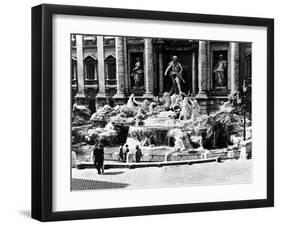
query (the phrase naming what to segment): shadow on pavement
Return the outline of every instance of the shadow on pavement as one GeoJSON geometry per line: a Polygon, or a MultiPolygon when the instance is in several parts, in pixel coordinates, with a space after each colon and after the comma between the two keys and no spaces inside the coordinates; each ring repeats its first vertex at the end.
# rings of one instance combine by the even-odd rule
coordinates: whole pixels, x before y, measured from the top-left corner
{"type": "Polygon", "coordinates": [[[30,218],[31,216],[31,211],[29,210],[20,210],[19,212],[22,216],[30,218]]]}
{"type": "Polygon", "coordinates": [[[126,183],[120,183],[103,181],[91,180],[79,179],[73,178],[72,181],[71,185],[71,189],[72,191],[77,190],[83,190],[102,189],[111,189],[124,188],[130,185],[126,183]]]}
{"type": "Polygon", "coordinates": [[[125,172],[123,171],[117,171],[115,172],[106,172],[102,175],[117,175],[122,174],[125,172]]]}

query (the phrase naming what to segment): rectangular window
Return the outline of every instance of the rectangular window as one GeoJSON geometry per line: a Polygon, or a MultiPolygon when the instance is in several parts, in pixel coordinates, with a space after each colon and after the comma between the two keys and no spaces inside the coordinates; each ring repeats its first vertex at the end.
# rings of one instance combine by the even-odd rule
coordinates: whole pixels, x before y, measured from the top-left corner
{"type": "Polygon", "coordinates": [[[89,63],[88,66],[88,78],[89,80],[93,80],[95,77],[95,67],[94,63],[89,63]]]}
{"type": "Polygon", "coordinates": [[[95,78],[95,63],[93,62],[88,62],[86,61],[84,65],[84,71],[86,80],[94,80],[95,78]]]}
{"type": "Polygon", "coordinates": [[[72,72],[71,71],[72,75],[72,80],[76,80],[77,78],[76,79],[77,75],[77,61],[72,61],[72,68],[71,66],[72,72]]]}
{"type": "Polygon", "coordinates": [[[116,65],[115,61],[110,61],[107,63],[108,71],[108,79],[113,80],[117,79],[116,78],[116,65]]]}

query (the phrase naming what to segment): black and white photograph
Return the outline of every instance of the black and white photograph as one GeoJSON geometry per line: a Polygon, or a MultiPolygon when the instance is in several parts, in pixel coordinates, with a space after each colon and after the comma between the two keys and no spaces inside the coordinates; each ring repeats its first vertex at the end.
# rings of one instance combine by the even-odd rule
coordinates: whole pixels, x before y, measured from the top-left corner
{"type": "Polygon", "coordinates": [[[33,8],[32,85],[32,142],[32,217],[44,221],[132,216],[267,207],[274,206],[274,122],[273,118],[274,52],[274,21],[269,18],[183,13],[178,12],[77,6],[54,5],[44,4],[33,8]]]}
{"type": "Polygon", "coordinates": [[[71,88],[71,153],[71,191],[118,189],[133,189],[243,184],[251,184],[253,180],[253,161],[255,154],[252,150],[252,122],[252,42],[183,39],[117,36],[72,33],[66,42],[70,42],[71,88]]]}
{"type": "Polygon", "coordinates": [[[281,157],[281,129],[281,101],[281,63],[281,16],[278,1],[271,0],[254,2],[242,0],[227,2],[223,0],[173,1],[85,0],[47,0],[3,1],[1,12],[1,116],[1,226],[37,226],[49,221],[51,225],[108,226],[172,226],[176,225],[219,226],[267,225],[280,221],[281,201],[281,165],[278,161],[281,157]]]}

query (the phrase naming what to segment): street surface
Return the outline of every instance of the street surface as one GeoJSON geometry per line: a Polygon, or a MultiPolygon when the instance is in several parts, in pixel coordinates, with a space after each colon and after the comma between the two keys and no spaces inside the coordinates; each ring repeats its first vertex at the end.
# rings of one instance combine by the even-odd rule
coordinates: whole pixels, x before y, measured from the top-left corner
{"type": "Polygon", "coordinates": [[[131,169],[107,169],[103,175],[98,175],[96,169],[89,169],[79,170],[75,168],[72,169],[72,177],[71,190],[82,190],[105,189],[143,188],[163,187],[180,186],[190,186],[211,185],[234,184],[252,183],[252,160],[229,160],[222,163],[213,162],[211,163],[205,163],[190,165],[167,166],[163,167],[154,167],[131,169]]]}

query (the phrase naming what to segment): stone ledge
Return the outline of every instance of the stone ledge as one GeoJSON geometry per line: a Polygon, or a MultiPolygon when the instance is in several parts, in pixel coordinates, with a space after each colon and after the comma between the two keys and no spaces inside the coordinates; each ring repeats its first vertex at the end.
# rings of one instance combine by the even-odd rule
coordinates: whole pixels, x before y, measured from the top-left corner
{"type": "MultiPolygon", "coordinates": [[[[202,163],[215,162],[220,162],[220,158],[216,157],[214,158],[203,159],[193,160],[176,161],[166,162],[152,162],[132,163],[105,163],[104,166],[105,169],[116,168],[128,168],[130,169],[148,167],[160,167],[164,166],[181,165],[185,165],[185,164],[189,165],[202,163]]],[[[81,164],[77,164],[77,169],[84,169],[91,168],[95,168],[94,164],[92,163],[79,163],[81,164]]]]}

